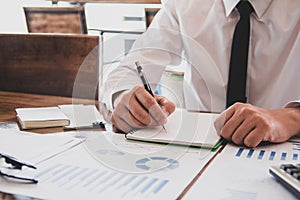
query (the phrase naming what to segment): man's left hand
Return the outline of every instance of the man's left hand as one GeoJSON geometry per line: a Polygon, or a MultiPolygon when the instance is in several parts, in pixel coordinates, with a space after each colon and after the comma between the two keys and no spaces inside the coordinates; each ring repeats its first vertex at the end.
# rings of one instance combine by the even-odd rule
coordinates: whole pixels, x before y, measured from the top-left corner
{"type": "Polygon", "coordinates": [[[253,106],[253,105],[242,103],[235,103],[221,114],[219,118],[215,122],[215,127],[218,133],[224,138],[238,145],[244,145],[248,147],[255,147],[259,145],[262,141],[267,141],[275,143],[278,143],[286,141],[291,137],[295,135],[300,133],[300,108],[285,108],[277,110],[268,110],[253,106]]]}

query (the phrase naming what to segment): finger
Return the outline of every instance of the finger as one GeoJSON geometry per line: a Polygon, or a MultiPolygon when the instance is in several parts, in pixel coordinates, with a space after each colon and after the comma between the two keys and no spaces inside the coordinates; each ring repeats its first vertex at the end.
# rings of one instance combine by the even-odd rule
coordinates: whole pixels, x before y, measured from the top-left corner
{"type": "Polygon", "coordinates": [[[160,105],[166,116],[168,116],[175,111],[175,104],[164,97],[162,96],[155,96],[156,99],[159,105],[160,105]]]}
{"type": "Polygon", "coordinates": [[[215,120],[214,125],[216,130],[219,135],[221,135],[221,131],[226,122],[227,121],[232,117],[234,113],[234,109],[232,109],[231,107],[221,113],[219,117],[215,120]]]}
{"type": "Polygon", "coordinates": [[[136,94],[137,100],[140,102],[149,113],[152,119],[150,125],[162,125],[166,123],[167,118],[162,109],[157,102],[155,98],[150,95],[146,90],[140,91],[142,90],[140,90],[136,92],[136,94]]]}
{"type": "Polygon", "coordinates": [[[132,128],[125,122],[120,118],[114,115],[112,115],[112,118],[111,118],[113,126],[113,131],[119,133],[125,133],[129,132],[132,128]]]}
{"type": "Polygon", "coordinates": [[[130,100],[129,102],[128,109],[131,114],[134,121],[136,121],[137,125],[140,126],[146,126],[151,124],[151,117],[148,112],[144,107],[137,99],[138,98],[134,95],[130,100]]]}
{"type": "MultiPolygon", "coordinates": [[[[135,117],[131,112],[132,111],[128,110],[126,106],[121,104],[119,104],[116,108],[114,112],[113,113],[116,119],[118,119],[122,120],[121,122],[122,124],[122,121],[126,122],[126,124],[132,128],[141,128],[145,126],[146,125],[142,123],[138,120],[135,117]]],[[[141,109],[143,109],[142,107],[141,109]]],[[[119,122],[118,120],[117,122],[119,122]]]]}
{"type": "Polygon", "coordinates": [[[263,131],[257,128],[256,128],[250,132],[246,137],[244,140],[245,147],[246,146],[252,148],[257,147],[263,140],[264,136],[263,131]]]}
{"type": "Polygon", "coordinates": [[[244,118],[243,117],[239,115],[235,112],[231,117],[226,120],[225,118],[225,123],[220,132],[220,135],[224,138],[231,141],[234,133],[242,123],[244,120],[244,118]]]}
{"type": "Polygon", "coordinates": [[[253,120],[249,120],[245,119],[247,120],[243,121],[241,125],[236,129],[231,138],[231,141],[235,143],[236,144],[240,145],[244,144],[244,140],[247,136],[251,132],[255,129],[255,123],[254,125],[253,120]]]}

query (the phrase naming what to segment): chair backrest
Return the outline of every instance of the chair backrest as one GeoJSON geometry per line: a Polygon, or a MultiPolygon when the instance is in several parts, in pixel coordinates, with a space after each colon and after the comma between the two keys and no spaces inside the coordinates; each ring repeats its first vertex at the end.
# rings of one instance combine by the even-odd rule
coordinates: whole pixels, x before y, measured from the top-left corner
{"type": "Polygon", "coordinates": [[[74,97],[90,99],[98,99],[97,91],[99,76],[99,53],[98,48],[99,40],[99,36],[82,35],[68,34],[70,35],[56,34],[0,34],[0,90],[40,94],[46,94],[59,96],[74,97]]]}
{"type": "Polygon", "coordinates": [[[79,7],[23,7],[26,19],[27,27],[29,33],[66,33],[83,34],[87,34],[87,28],[85,14],[84,7],[79,7]]]}
{"type": "Polygon", "coordinates": [[[145,11],[145,19],[146,27],[147,29],[150,25],[154,17],[160,9],[161,8],[146,8],[144,9],[145,11]]]}

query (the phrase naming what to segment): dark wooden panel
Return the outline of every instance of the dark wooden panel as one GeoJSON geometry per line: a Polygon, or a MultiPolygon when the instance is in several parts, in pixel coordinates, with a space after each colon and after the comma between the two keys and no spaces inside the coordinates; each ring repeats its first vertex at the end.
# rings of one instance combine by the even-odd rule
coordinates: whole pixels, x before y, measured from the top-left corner
{"type": "Polygon", "coordinates": [[[84,7],[23,7],[25,13],[28,32],[33,33],[70,33],[83,34],[87,34],[87,28],[85,14],[84,7]]]}
{"type": "Polygon", "coordinates": [[[99,70],[98,36],[78,35],[33,34],[0,34],[0,90],[22,92],[40,94],[47,94],[61,96],[94,99],[97,97],[97,89],[99,70]]]}

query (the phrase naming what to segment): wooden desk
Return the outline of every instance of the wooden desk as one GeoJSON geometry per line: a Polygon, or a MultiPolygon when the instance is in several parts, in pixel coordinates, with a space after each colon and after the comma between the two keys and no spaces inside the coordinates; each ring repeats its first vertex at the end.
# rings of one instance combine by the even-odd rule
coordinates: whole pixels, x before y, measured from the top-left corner
{"type": "MultiPolygon", "coordinates": [[[[63,104],[87,104],[94,105],[98,106],[98,101],[93,100],[81,99],[77,99],[66,97],[55,96],[43,95],[30,94],[13,92],[0,91],[0,122],[13,123],[18,123],[16,116],[15,108],[36,107],[55,106],[63,104]]],[[[30,132],[39,133],[49,133],[60,132],[64,131],[62,127],[55,128],[51,128],[35,129],[25,130],[30,132]]]]}
{"type": "MultiPolygon", "coordinates": [[[[44,95],[29,94],[23,93],[0,91],[0,123],[17,123],[20,128],[16,115],[15,108],[30,107],[35,107],[56,106],[62,104],[87,104],[99,106],[98,105],[97,101],[84,99],[75,99],[67,97],[54,96],[44,95]]],[[[62,127],[55,128],[51,128],[35,129],[25,130],[30,132],[39,133],[49,133],[60,132],[64,131],[62,127]]],[[[0,199],[7,200],[12,200],[21,198],[27,199],[31,199],[28,197],[24,197],[19,195],[17,196],[5,193],[0,192],[0,199]]]]}

